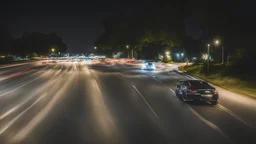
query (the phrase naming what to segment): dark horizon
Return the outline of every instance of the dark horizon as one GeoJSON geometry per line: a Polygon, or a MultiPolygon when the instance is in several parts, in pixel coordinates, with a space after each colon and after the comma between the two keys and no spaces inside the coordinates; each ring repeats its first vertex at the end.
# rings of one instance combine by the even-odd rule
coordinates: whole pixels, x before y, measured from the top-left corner
{"type": "MultiPolygon", "coordinates": [[[[34,32],[49,33],[53,32],[62,37],[64,43],[66,43],[68,48],[68,52],[73,53],[87,53],[93,51],[94,43],[98,38],[98,37],[104,33],[103,21],[107,19],[112,16],[119,15],[125,16],[130,14],[138,9],[142,9],[147,6],[139,1],[135,4],[132,2],[123,2],[125,3],[117,2],[112,3],[110,2],[100,2],[100,4],[96,2],[90,2],[85,5],[81,4],[69,3],[61,3],[59,6],[58,3],[50,4],[34,3],[26,2],[28,3],[20,2],[14,6],[10,3],[8,3],[8,29],[10,33],[14,38],[18,38],[25,32],[34,32]]],[[[183,20],[186,25],[186,31],[187,35],[195,38],[199,38],[202,33],[200,29],[199,24],[194,21],[193,18],[190,17],[183,20]]]]}
{"type": "Polygon", "coordinates": [[[85,53],[93,51],[94,43],[100,35],[104,32],[103,21],[110,16],[115,15],[119,13],[124,13],[132,10],[139,5],[134,5],[130,2],[120,3],[122,2],[114,2],[114,5],[110,2],[96,2],[92,1],[86,4],[80,3],[51,3],[19,2],[14,5],[12,3],[8,3],[8,29],[10,33],[14,38],[18,38],[25,32],[37,32],[48,33],[53,32],[62,37],[63,41],[67,44],[68,52],[75,53],[85,53]]]}

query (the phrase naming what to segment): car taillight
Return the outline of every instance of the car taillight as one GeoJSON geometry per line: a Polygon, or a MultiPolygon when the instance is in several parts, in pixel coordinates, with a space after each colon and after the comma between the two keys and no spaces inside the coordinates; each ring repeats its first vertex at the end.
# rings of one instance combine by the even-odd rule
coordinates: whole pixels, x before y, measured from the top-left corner
{"type": "Polygon", "coordinates": [[[189,90],[190,93],[194,93],[198,92],[198,90],[194,90],[190,89],[189,90]]]}

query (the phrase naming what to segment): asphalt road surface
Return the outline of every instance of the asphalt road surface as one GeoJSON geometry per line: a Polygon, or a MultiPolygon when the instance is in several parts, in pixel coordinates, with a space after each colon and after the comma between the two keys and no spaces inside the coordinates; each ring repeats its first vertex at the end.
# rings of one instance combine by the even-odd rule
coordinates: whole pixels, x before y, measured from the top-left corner
{"type": "Polygon", "coordinates": [[[140,64],[134,63],[110,62],[103,61],[92,63],[88,63],[84,61],[59,61],[49,62],[38,62],[4,67],[0,67],[0,143],[15,144],[118,144],[185,144],[189,143],[202,144],[226,144],[230,143],[249,144],[256,144],[256,100],[227,91],[217,87],[220,95],[219,105],[213,106],[208,103],[202,103],[196,102],[190,103],[186,103],[180,100],[174,93],[176,85],[180,80],[195,78],[176,71],[178,66],[174,64],[168,64],[156,63],[157,70],[153,71],[147,71],[141,70],[140,64]]]}

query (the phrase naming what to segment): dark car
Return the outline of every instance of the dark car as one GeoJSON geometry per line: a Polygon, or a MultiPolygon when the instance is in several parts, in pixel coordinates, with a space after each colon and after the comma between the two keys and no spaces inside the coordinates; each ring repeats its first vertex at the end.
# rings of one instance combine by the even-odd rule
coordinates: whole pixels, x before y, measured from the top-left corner
{"type": "Polygon", "coordinates": [[[197,101],[195,100],[201,101],[210,102],[214,105],[216,105],[218,103],[218,99],[219,97],[218,93],[215,88],[211,86],[206,82],[199,80],[186,80],[184,81],[180,81],[180,82],[177,86],[176,91],[176,95],[182,97],[180,98],[184,101],[197,101]]]}

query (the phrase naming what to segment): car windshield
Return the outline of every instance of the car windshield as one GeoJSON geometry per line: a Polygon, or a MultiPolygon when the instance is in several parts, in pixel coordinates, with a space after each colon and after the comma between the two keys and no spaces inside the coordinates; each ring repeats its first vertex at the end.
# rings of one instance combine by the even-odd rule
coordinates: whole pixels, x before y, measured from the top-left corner
{"type": "Polygon", "coordinates": [[[148,63],[148,66],[153,66],[153,63],[148,63]]]}
{"type": "Polygon", "coordinates": [[[196,87],[209,87],[210,85],[208,83],[201,81],[189,81],[191,86],[196,87]]]}

